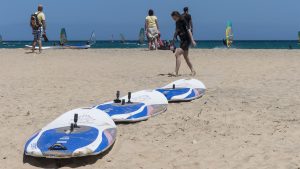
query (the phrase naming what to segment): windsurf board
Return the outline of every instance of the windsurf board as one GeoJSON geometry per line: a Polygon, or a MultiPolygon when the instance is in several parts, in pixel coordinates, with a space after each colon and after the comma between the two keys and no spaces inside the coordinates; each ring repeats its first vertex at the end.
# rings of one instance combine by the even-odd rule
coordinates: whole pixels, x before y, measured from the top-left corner
{"type": "Polygon", "coordinates": [[[113,101],[109,102],[96,106],[96,108],[101,110],[107,113],[114,121],[119,122],[136,122],[145,120],[153,116],[166,111],[167,110],[168,102],[164,95],[159,92],[152,90],[144,90],[142,91],[136,92],[131,94],[130,92],[127,96],[120,98],[119,99],[120,94],[121,93],[117,92],[117,97],[118,98],[113,101]]]}
{"type": "Polygon", "coordinates": [[[98,109],[86,108],[79,108],[65,113],[47,125],[31,137],[26,143],[24,151],[25,155],[37,157],[56,158],[64,158],[79,157],[99,154],[103,152],[112,146],[115,141],[116,137],[116,126],[112,119],[104,112],[98,109]]]}
{"type": "Polygon", "coordinates": [[[192,101],[190,100],[193,100],[202,97],[205,93],[206,88],[204,84],[200,81],[195,79],[182,79],[175,81],[161,88],[156,89],[156,91],[157,91],[165,95],[165,96],[169,102],[192,101]]]}

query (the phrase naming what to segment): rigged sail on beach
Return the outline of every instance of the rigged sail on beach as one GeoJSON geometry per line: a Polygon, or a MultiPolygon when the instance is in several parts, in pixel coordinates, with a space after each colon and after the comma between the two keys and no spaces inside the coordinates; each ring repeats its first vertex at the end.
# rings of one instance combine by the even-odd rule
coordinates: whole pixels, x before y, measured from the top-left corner
{"type": "Polygon", "coordinates": [[[60,34],[60,44],[65,44],[67,42],[67,38],[66,29],[64,28],[62,28],[60,34]]]}
{"type": "Polygon", "coordinates": [[[139,35],[139,44],[144,44],[145,38],[145,32],[144,28],[141,28],[139,35]]]}
{"type": "Polygon", "coordinates": [[[126,40],[123,34],[120,34],[121,42],[124,43],[125,43],[126,40]]]}
{"type": "Polygon", "coordinates": [[[94,32],[92,32],[90,39],[89,38],[88,44],[92,46],[93,45],[96,43],[96,36],[94,32]]]}
{"type": "Polygon", "coordinates": [[[230,48],[233,42],[233,37],[232,22],[230,21],[227,22],[226,33],[226,45],[229,49],[230,48]]]}

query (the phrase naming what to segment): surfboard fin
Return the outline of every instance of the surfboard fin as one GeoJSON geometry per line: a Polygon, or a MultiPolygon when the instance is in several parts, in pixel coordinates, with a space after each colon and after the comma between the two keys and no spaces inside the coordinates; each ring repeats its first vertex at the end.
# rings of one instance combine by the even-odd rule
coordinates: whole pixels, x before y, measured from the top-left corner
{"type": "Polygon", "coordinates": [[[70,130],[70,132],[73,132],[74,130],[74,123],[71,123],[70,130]]]}
{"type": "Polygon", "coordinates": [[[128,92],[128,102],[126,103],[131,104],[132,103],[131,100],[131,92],[128,92]]]}
{"type": "Polygon", "coordinates": [[[126,104],[125,99],[122,99],[122,103],[120,104],[125,105],[126,104]]]}
{"type": "Polygon", "coordinates": [[[120,91],[117,91],[116,96],[116,100],[115,98],[114,103],[121,103],[121,100],[119,99],[120,95],[120,91]]]}
{"type": "Polygon", "coordinates": [[[73,132],[75,128],[79,128],[78,124],[77,126],[78,118],[78,114],[74,114],[74,123],[71,123],[70,130],[70,132],[73,132]]]}
{"type": "Polygon", "coordinates": [[[74,128],[78,128],[77,121],[78,123],[78,114],[74,114],[74,128]]]}

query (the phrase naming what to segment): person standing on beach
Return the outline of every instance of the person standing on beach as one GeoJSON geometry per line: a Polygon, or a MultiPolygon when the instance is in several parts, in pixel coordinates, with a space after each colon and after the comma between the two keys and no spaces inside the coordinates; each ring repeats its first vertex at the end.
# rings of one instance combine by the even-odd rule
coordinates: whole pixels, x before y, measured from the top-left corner
{"type": "Polygon", "coordinates": [[[193,27],[192,18],[190,14],[189,13],[189,8],[188,7],[184,7],[183,11],[185,12],[182,14],[182,15],[186,21],[188,25],[188,27],[191,31],[193,34],[193,27]]]}
{"type": "Polygon", "coordinates": [[[31,18],[30,25],[32,29],[32,33],[34,37],[34,39],[32,43],[32,52],[36,51],[35,50],[35,47],[38,42],[39,48],[39,53],[41,53],[42,47],[42,39],[41,41],[42,36],[46,36],[45,33],[46,35],[45,29],[46,31],[46,23],[45,14],[43,12],[43,7],[40,3],[40,5],[38,5],[38,11],[32,15],[31,14],[31,18]]]}
{"type": "Polygon", "coordinates": [[[189,48],[191,44],[194,46],[196,46],[196,42],[194,40],[191,30],[186,21],[183,17],[178,11],[173,11],[171,14],[171,15],[173,19],[176,23],[176,29],[174,35],[173,41],[175,41],[177,38],[178,35],[180,39],[180,47],[176,49],[175,54],[176,59],[175,74],[173,75],[178,76],[179,70],[181,63],[181,55],[183,55],[185,60],[189,67],[191,71],[191,75],[194,76],[196,75],[196,71],[195,71],[191,62],[189,58],[189,48]]]}
{"type": "Polygon", "coordinates": [[[159,31],[158,20],[156,16],[155,17],[154,12],[151,8],[148,12],[148,16],[146,18],[145,23],[145,27],[146,33],[148,40],[148,45],[150,50],[153,49],[157,50],[158,44],[157,40],[160,33],[159,31]]]}

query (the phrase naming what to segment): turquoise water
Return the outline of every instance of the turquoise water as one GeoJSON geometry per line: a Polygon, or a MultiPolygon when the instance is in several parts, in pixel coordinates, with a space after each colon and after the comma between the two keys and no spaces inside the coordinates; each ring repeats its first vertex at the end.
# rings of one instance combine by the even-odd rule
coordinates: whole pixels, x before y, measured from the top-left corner
{"type": "MultiPolygon", "coordinates": [[[[289,49],[290,47],[293,49],[300,49],[300,44],[299,46],[298,41],[234,41],[232,48],[239,49],[289,49]]],[[[110,41],[97,41],[97,43],[91,47],[94,48],[147,48],[147,45],[139,45],[137,41],[129,41],[126,43],[122,43],[119,41],[112,42],[110,41]]],[[[195,48],[208,49],[225,48],[222,41],[197,41],[197,47],[195,48]]],[[[3,42],[3,44],[0,43],[0,48],[24,48],[25,45],[29,45],[32,43],[29,41],[6,41],[8,42],[3,42]]],[[[84,44],[86,43],[83,41],[72,41],[67,44],[73,45],[84,44]]],[[[54,45],[54,41],[52,42],[44,43],[44,46],[54,45]]]]}

